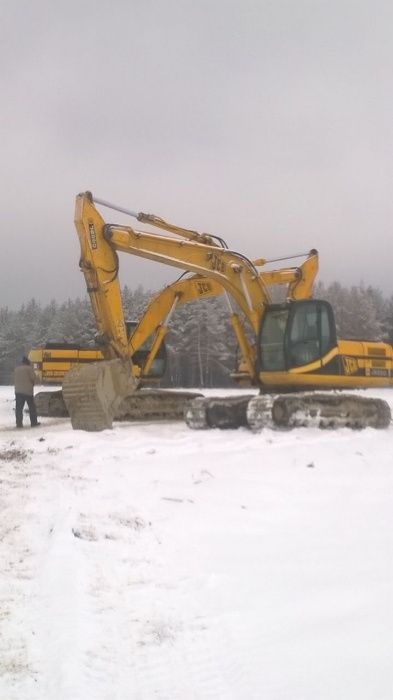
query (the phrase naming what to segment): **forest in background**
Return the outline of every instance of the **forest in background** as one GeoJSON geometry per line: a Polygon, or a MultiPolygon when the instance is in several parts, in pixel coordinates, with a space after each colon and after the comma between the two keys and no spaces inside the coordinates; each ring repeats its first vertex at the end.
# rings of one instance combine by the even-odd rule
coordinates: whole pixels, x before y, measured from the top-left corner
{"type": "MultiPolygon", "coordinates": [[[[230,375],[237,365],[237,345],[228,316],[228,308],[223,296],[191,303],[182,307],[172,316],[166,341],[168,353],[168,369],[162,385],[189,387],[224,387],[234,385],[230,375]]],[[[89,297],[59,303],[52,301],[45,306],[32,299],[15,311],[0,307],[0,384],[11,384],[14,366],[31,348],[43,346],[48,342],[66,342],[88,346],[94,345],[96,330],[89,297]]],[[[393,343],[393,296],[386,298],[379,289],[362,285],[347,288],[336,282],[326,285],[319,281],[314,290],[314,297],[327,300],[332,304],[335,314],[338,336],[342,338],[383,341],[393,343]]],[[[127,320],[138,321],[153,295],[140,286],[134,290],[124,287],[122,293],[124,311],[127,320]]]]}

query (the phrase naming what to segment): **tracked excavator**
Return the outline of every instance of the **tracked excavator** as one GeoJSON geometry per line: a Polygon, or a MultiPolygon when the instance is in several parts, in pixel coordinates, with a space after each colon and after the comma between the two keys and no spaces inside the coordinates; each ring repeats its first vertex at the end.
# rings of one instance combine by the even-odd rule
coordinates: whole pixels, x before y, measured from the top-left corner
{"type": "Polygon", "coordinates": [[[387,427],[391,419],[388,403],[377,399],[341,393],[343,389],[389,386],[393,384],[393,355],[391,346],[380,342],[337,340],[333,310],[326,301],[312,299],[312,286],[318,265],[317,251],[311,251],[301,266],[268,271],[264,259],[250,260],[239,252],[229,249],[222,238],[175,226],[154,215],[135,212],[93,197],[89,191],[76,197],[75,222],[81,249],[80,266],[85,278],[98,330],[97,340],[105,358],[104,362],[72,368],[64,379],[62,395],[74,428],[100,430],[109,427],[127,402],[141,403],[143,377],[147,377],[165,335],[169,319],[177,304],[185,301],[184,289],[194,289],[195,298],[200,298],[199,289],[215,295],[223,293],[227,299],[231,321],[242,356],[243,375],[260,388],[260,395],[211,399],[198,396],[186,402],[184,413],[187,424],[192,428],[248,426],[256,430],[270,423],[284,427],[313,424],[322,427],[387,427]],[[119,279],[119,256],[123,252],[179,268],[193,276],[171,286],[154,300],[150,310],[132,334],[128,335],[122,307],[119,279]],[[106,223],[96,205],[129,214],[139,222],[161,229],[160,233],[140,230],[129,226],[106,223]],[[287,286],[286,302],[277,304],[272,302],[271,287],[276,284],[287,286]],[[132,360],[149,337],[151,344],[142,367],[132,360]]]}

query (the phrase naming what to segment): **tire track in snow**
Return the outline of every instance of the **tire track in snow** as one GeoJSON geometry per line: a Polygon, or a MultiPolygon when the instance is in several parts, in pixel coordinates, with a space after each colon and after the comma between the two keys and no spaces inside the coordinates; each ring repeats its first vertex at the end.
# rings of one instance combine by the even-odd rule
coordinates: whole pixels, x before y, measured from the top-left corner
{"type": "Polygon", "coordinates": [[[44,685],[47,698],[58,697],[62,700],[77,700],[90,694],[87,684],[83,696],[79,694],[84,679],[81,670],[81,663],[87,654],[94,623],[87,593],[88,583],[88,569],[85,558],[76,545],[73,529],[76,519],[75,495],[67,488],[68,498],[65,498],[65,491],[61,490],[61,498],[56,499],[57,512],[51,520],[45,549],[41,553],[34,614],[38,631],[38,639],[44,671],[44,685]]]}
{"type": "Polygon", "coordinates": [[[36,560],[34,544],[31,535],[37,525],[36,500],[37,494],[40,489],[41,471],[34,463],[31,450],[26,450],[23,441],[12,440],[1,452],[0,560],[1,573],[0,588],[1,607],[0,624],[0,697],[10,700],[28,697],[32,700],[42,697],[38,688],[41,675],[40,659],[35,652],[34,636],[36,631],[29,615],[30,603],[34,590],[34,578],[36,574],[36,560]]]}

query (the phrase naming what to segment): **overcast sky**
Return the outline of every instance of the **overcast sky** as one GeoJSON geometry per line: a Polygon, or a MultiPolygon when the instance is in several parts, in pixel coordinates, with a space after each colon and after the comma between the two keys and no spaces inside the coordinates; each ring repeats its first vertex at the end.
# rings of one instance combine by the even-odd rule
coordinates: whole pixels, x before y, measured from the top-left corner
{"type": "MultiPolygon", "coordinates": [[[[392,177],[393,173],[393,2],[389,0],[59,0],[2,0],[0,5],[1,137],[1,219],[2,258],[0,306],[16,307],[33,297],[42,302],[74,298],[85,293],[84,279],[78,268],[79,246],[73,223],[75,194],[84,190],[133,210],[152,212],[177,224],[220,235],[234,248],[251,257],[276,257],[316,248],[320,251],[321,277],[326,283],[336,279],[345,285],[363,283],[379,287],[386,295],[393,293],[392,177]]],[[[154,290],[177,277],[179,271],[125,255],[121,256],[121,282],[154,290]]],[[[120,218],[103,209],[104,217],[112,222],[120,218]]]]}

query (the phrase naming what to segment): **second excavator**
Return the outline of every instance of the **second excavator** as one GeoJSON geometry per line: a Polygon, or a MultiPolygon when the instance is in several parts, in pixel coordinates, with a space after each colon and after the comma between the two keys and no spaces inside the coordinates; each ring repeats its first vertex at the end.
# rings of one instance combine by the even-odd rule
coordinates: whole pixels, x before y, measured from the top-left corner
{"type": "Polygon", "coordinates": [[[97,325],[99,342],[105,361],[73,368],[66,374],[63,385],[63,397],[75,429],[98,430],[110,427],[126,397],[136,398],[162,344],[170,317],[178,303],[184,303],[203,290],[209,295],[225,294],[231,320],[242,357],[243,376],[260,389],[260,395],[225,399],[206,399],[200,396],[186,402],[185,415],[187,424],[192,428],[248,426],[257,430],[271,420],[278,426],[306,425],[310,423],[324,427],[386,427],[392,418],[386,401],[331,390],[392,386],[393,382],[393,354],[391,345],[380,342],[338,340],[332,307],[325,301],[312,299],[312,287],[318,265],[317,251],[310,251],[302,265],[267,271],[265,259],[252,260],[228,247],[222,238],[175,226],[154,215],[134,212],[93,197],[89,191],[76,197],[75,222],[81,249],[80,267],[84,275],[97,325]],[[119,278],[119,256],[121,251],[179,268],[193,276],[170,286],[156,298],[132,334],[128,334],[122,306],[119,278]],[[160,228],[164,233],[137,230],[129,226],[106,223],[95,205],[111,208],[134,217],[141,223],[160,228]],[[286,298],[284,303],[272,303],[271,288],[276,284],[286,286],[286,298]],[[136,353],[150,337],[149,351],[142,367],[135,362],[136,353]]]}

